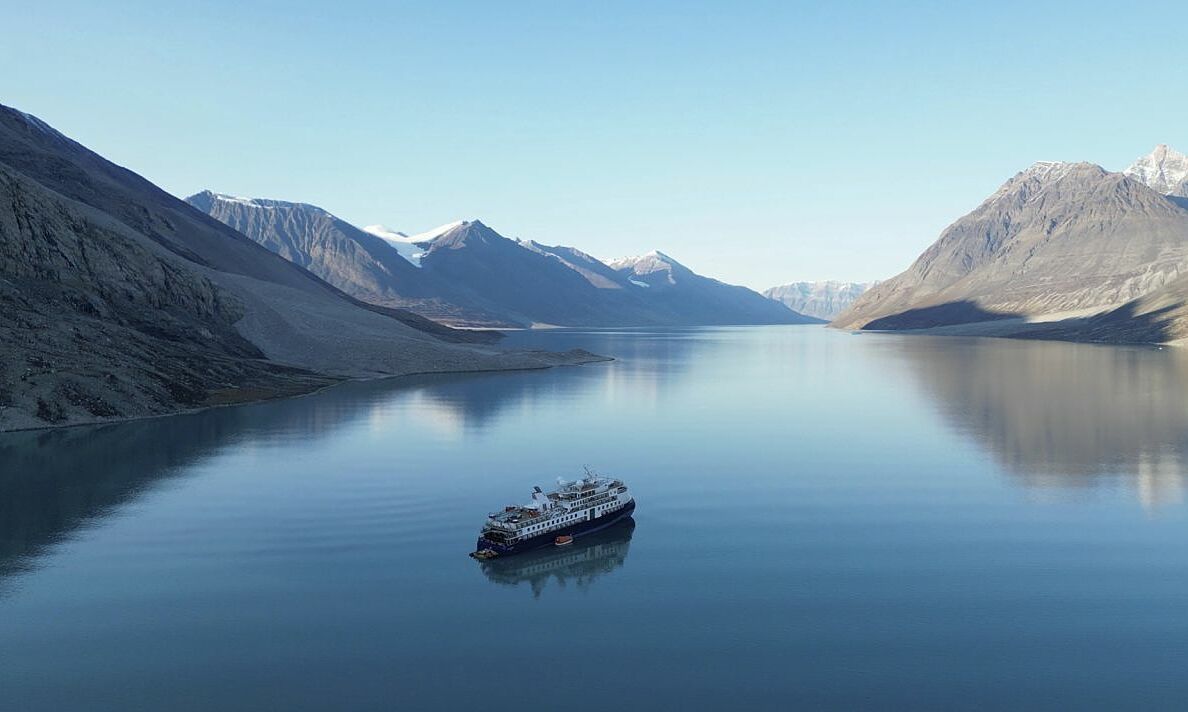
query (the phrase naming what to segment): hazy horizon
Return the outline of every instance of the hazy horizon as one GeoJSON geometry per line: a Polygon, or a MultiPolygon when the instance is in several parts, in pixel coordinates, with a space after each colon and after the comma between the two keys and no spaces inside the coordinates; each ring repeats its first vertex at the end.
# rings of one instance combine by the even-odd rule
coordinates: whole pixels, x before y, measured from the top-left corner
{"type": "Polygon", "coordinates": [[[1187,98],[1158,81],[1134,81],[1166,64],[1184,8],[1168,3],[1141,14],[1109,7],[1037,8],[1023,2],[960,10],[767,3],[575,7],[530,3],[510,8],[476,4],[415,8],[294,3],[241,7],[222,2],[168,9],[143,1],[100,7],[74,2],[53,2],[10,9],[4,59],[13,70],[0,79],[0,101],[38,116],[76,140],[181,197],[203,190],[313,203],[360,227],[377,223],[410,233],[459,219],[479,219],[506,236],[574,246],[603,259],[662,250],[702,274],[759,289],[800,280],[873,281],[900,273],[951,222],[970,210],[1009,177],[1037,160],[1087,160],[1118,171],[1159,143],[1188,148],[1187,98]]]}

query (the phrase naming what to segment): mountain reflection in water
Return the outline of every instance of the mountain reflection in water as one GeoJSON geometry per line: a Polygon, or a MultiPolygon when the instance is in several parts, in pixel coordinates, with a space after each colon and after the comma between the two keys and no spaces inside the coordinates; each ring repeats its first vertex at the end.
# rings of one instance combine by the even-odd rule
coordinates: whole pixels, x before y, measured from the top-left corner
{"type": "Polygon", "coordinates": [[[562,588],[572,583],[580,590],[587,589],[597,579],[623,566],[625,562],[635,526],[634,520],[629,518],[602,531],[575,539],[572,545],[546,548],[512,556],[481,562],[482,571],[491,582],[509,586],[518,586],[524,582],[530,587],[535,597],[540,597],[551,578],[562,588]]]}
{"type": "Polygon", "coordinates": [[[284,400],[263,404],[209,410],[189,415],[149,419],[106,425],[0,434],[0,573],[0,593],[6,577],[36,568],[36,559],[54,545],[69,539],[75,530],[112,515],[122,507],[173,478],[189,476],[196,465],[231,447],[251,447],[254,441],[282,432],[306,438],[327,437],[340,427],[365,415],[357,410],[342,406],[348,389],[334,389],[314,397],[284,400]]]}
{"type": "Polygon", "coordinates": [[[271,447],[285,442],[310,444],[329,439],[361,421],[385,429],[385,413],[395,407],[418,407],[425,419],[453,435],[482,427],[504,410],[587,386],[580,368],[555,372],[565,377],[542,380],[537,373],[427,376],[344,384],[311,396],[202,411],[190,414],[83,427],[0,433],[0,596],[6,591],[6,579],[37,568],[37,560],[80,528],[99,522],[172,479],[194,476],[200,465],[229,452],[271,447]]]}
{"type": "MultiPolygon", "coordinates": [[[[510,334],[508,346],[561,349],[580,346],[618,360],[545,372],[435,377],[349,384],[304,398],[99,428],[0,435],[0,640],[14,652],[0,668],[1,709],[100,709],[474,709],[529,670],[555,669],[577,642],[616,684],[615,697],[642,709],[859,709],[873,704],[898,709],[1179,709],[1188,692],[1178,664],[1185,646],[1188,514],[1180,465],[1188,452],[1188,351],[888,334],[851,335],[814,326],[510,334]],[[639,540],[629,524],[558,547],[480,564],[467,557],[483,513],[587,462],[627,480],[641,503],[639,540]]],[[[606,708],[606,695],[575,695],[564,702],[573,712],[606,708]]]]}
{"type": "Polygon", "coordinates": [[[1086,489],[1116,481],[1130,487],[1146,506],[1182,501],[1185,485],[1182,465],[1188,452],[1188,356],[1179,348],[1164,349],[942,337],[900,338],[894,342],[922,391],[931,398],[949,426],[986,447],[1009,473],[1030,488],[1086,489]]]}

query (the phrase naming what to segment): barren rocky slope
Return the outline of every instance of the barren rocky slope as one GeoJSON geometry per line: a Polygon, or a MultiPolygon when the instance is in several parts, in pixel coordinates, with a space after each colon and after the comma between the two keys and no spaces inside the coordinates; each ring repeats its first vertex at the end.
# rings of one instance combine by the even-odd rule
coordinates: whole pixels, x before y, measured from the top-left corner
{"type": "Polygon", "coordinates": [[[1157,290],[1114,309],[1082,318],[1062,320],[1047,324],[1032,324],[1002,335],[1035,338],[1059,339],[1111,343],[1188,343],[1188,275],[1175,280],[1157,290]]]}
{"type": "Polygon", "coordinates": [[[954,223],[907,271],[869,290],[833,322],[838,327],[877,329],[924,328],[1018,316],[1028,318],[1077,311],[1086,313],[1106,311],[1158,290],[1188,271],[1188,208],[1128,176],[1086,163],[1043,163],[1038,163],[1011,179],[974,211],[954,223]]]}
{"type": "Polygon", "coordinates": [[[590,359],[586,354],[515,353],[467,342],[475,337],[434,324],[414,315],[361,303],[164,192],[142,178],[99,157],[32,116],[0,106],[0,394],[0,430],[162,414],[195,407],[303,392],[344,378],[435,371],[535,368],[590,359]]]}
{"type": "Polygon", "coordinates": [[[315,205],[267,199],[248,199],[204,191],[186,198],[186,202],[251,238],[263,246],[313,273],[352,296],[372,304],[412,310],[428,318],[461,325],[512,326],[516,324],[476,307],[463,304],[468,296],[403,258],[386,240],[358,228],[315,205]]]}

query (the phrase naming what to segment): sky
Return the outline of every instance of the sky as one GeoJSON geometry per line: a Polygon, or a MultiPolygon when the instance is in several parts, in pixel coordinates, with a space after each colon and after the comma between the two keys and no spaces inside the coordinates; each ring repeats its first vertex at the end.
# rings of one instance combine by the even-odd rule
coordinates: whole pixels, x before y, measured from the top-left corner
{"type": "Polygon", "coordinates": [[[903,270],[951,222],[975,207],[1001,183],[1036,160],[1088,160],[1118,171],[1160,142],[1188,150],[1188,92],[1183,81],[1188,3],[708,2],[522,2],[324,3],[288,2],[68,2],[4,3],[0,102],[34,114],[90,148],[181,197],[202,190],[314,203],[359,226],[378,223],[410,233],[459,219],[479,219],[507,236],[570,245],[606,259],[660,249],[700,273],[758,289],[798,280],[887,278],[903,270]]]}

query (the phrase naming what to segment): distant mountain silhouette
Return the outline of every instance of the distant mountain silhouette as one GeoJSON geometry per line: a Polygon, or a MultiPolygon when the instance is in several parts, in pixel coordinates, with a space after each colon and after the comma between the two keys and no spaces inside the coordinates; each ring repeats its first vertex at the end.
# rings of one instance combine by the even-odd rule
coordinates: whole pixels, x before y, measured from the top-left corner
{"type": "Polygon", "coordinates": [[[762,293],[765,297],[779,301],[794,311],[813,317],[831,321],[847,308],[862,294],[871,287],[874,283],[864,283],[828,281],[798,282],[770,288],[762,293]]]}

